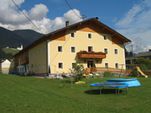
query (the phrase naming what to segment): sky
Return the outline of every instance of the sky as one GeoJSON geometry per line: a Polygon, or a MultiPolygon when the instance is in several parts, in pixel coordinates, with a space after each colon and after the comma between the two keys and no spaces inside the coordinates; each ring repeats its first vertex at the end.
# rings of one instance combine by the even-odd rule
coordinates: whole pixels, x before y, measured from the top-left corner
{"type": "Polygon", "coordinates": [[[132,50],[132,47],[135,52],[146,51],[151,48],[151,0],[5,0],[0,0],[0,26],[4,27],[11,30],[20,29],[32,29],[38,32],[44,33],[48,33],[60,28],[64,27],[66,19],[67,20],[69,20],[71,25],[72,24],[81,21],[82,21],[81,17],[86,17],[86,19],[94,17],[99,17],[99,20],[110,27],[116,30],[131,40],[132,40],[132,42],[128,47],[129,50],[132,50]],[[69,8],[65,1],[69,1],[68,2],[73,9],[69,8]],[[13,1],[17,4],[19,8],[17,8],[13,2],[13,1]],[[30,19],[31,21],[28,20],[30,19]]]}

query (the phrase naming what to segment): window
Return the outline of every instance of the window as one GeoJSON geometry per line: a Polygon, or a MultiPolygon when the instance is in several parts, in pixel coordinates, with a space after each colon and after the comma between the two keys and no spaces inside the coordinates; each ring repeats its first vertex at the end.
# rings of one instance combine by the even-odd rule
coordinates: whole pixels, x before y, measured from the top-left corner
{"type": "Polygon", "coordinates": [[[88,37],[88,38],[92,38],[92,36],[89,32],[88,37]]]}
{"type": "Polygon", "coordinates": [[[72,70],[76,65],[76,63],[72,63],[72,70]]]}
{"type": "Polygon", "coordinates": [[[63,67],[63,63],[58,63],[58,68],[62,69],[63,67]]]}
{"type": "Polygon", "coordinates": [[[93,51],[93,47],[92,46],[88,46],[88,52],[92,52],[93,51]]]}
{"type": "Polygon", "coordinates": [[[58,46],[58,52],[62,52],[62,46],[58,46]]]}
{"type": "Polygon", "coordinates": [[[118,49],[116,49],[114,50],[115,54],[118,54],[118,49]]]}
{"type": "Polygon", "coordinates": [[[115,63],[115,68],[118,69],[118,63],[115,63]]]}
{"type": "Polygon", "coordinates": [[[71,52],[74,53],[75,53],[75,47],[71,47],[71,52]]]}
{"type": "Polygon", "coordinates": [[[105,63],[105,68],[108,68],[108,63],[105,63]]]}
{"type": "Polygon", "coordinates": [[[104,53],[108,54],[106,53],[108,53],[108,49],[106,47],[104,50],[104,53]]]}
{"type": "Polygon", "coordinates": [[[104,36],[104,40],[107,40],[107,36],[104,35],[103,38],[104,36]]]}
{"type": "Polygon", "coordinates": [[[72,37],[76,36],[75,35],[72,31],[71,36],[72,37]]]}

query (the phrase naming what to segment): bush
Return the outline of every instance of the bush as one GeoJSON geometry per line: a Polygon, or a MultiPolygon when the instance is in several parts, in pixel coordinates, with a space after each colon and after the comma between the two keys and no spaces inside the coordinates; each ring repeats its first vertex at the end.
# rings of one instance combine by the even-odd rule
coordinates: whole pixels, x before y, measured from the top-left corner
{"type": "Polygon", "coordinates": [[[131,73],[130,72],[130,76],[135,77],[139,76],[138,75],[138,73],[136,69],[133,69],[131,73]]]}
{"type": "Polygon", "coordinates": [[[71,73],[75,76],[73,76],[74,78],[74,82],[80,81],[83,77],[84,72],[84,68],[83,65],[81,65],[77,63],[75,63],[72,70],[71,69],[71,73]]]}

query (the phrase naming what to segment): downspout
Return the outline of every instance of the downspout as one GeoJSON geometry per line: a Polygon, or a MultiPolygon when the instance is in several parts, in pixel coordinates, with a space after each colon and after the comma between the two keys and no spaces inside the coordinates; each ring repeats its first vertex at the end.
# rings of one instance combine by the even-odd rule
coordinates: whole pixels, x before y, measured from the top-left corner
{"type": "Polygon", "coordinates": [[[46,43],[46,66],[47,72],[47,76],[49,76],[51,72],[50,63],[50,53],[49,40],[47,40],[46,43]]]}

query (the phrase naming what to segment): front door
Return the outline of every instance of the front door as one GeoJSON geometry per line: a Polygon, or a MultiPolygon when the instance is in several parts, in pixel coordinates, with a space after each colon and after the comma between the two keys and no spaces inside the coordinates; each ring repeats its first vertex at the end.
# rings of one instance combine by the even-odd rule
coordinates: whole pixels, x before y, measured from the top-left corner
{"type": "Polygon", "coordinates": [[[90,68],[95,67],[95,65],[94,61],[87,61],[87,67],[90,68]]]}

